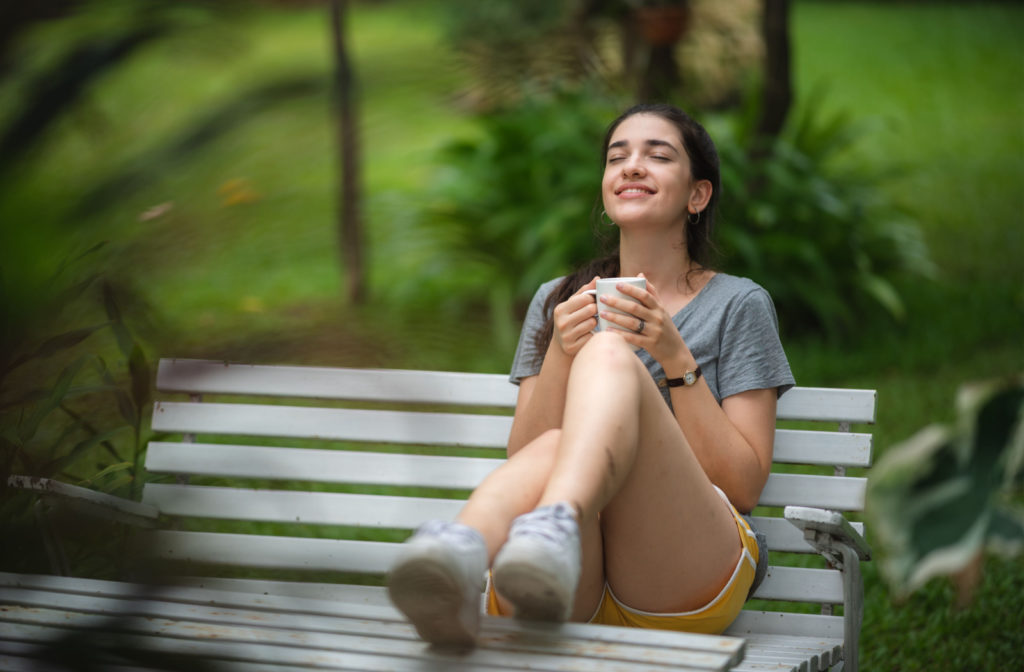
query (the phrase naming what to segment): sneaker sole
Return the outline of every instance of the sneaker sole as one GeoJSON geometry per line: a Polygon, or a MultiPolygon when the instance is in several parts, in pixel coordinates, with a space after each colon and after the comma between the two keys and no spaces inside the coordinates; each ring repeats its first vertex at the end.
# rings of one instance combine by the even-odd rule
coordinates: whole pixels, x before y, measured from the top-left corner
{"type": "Polygon", "coordinates": [[[539,573],[536,565],[527,562],[507,561],[494,569],[494,584],[499,593],[515,606],[515,617],[519,619],[540,621],[561,622],[568,620],[571,609],[571,597],[565,587],[553,577],[539,573]]]}
{"type": "Polygon", "coordinates": [[[393,568],[390,574],[388,585],[389,596],[394,605],[408,617],[422,639],[434,645],[468,647],[475,645],[479,622],[479,611],[477,603],[470,605],[464,602],[458,583],[440,562],[424,557],[393,568]]]}

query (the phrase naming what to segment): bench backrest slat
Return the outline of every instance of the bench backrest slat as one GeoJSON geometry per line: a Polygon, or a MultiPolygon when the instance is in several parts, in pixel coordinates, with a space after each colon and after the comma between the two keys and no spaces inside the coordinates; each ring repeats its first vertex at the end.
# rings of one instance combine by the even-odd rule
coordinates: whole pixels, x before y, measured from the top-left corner
{"type": "Polygon", "coordinates": [[[452,445],[504,449],[512,420],[510,416],[477,415],[461,413],[414,413],[399,411],[212,403],[158,402],[154,406],[153,429],[157,431],[208,434],[262,436],[287,438],[374,442],[416,445],[452,445]]]}
{"type": "Polygon", "coordinates": [[[146,469],[152,473],[283,480],[311,481],[325,483],[362,484],[471,489],[480,483],[486,475],[503,463],[503,458],[477,458],[434,456],[297,448],[283,449],[279,447],[191,443],[150,442],[146,459],[146,469]]]}
{"type": "MultiPolygon", "coordinates": [[[[228,487],[154,483],[146,486],[143,503],[157,507],[166,515],[186,517],[268,522],[286,525],[347,525],[372,528],[413,529],[431,518],[453,519],[463,504],[461,500],[424,497],[251,489],[228,487]]],[[[758,530],[766,534],[772,550],[808,553],[814,552],[813,547],[805,541],[798,529],[781,518],[756,517],[755,522],[758,530]]],[[[863,525],[857,522],[857,527],[862,531],[863,525]]]]}
{"type": "MultiPolygon", "coordinates": [[[[300,408],[284,406],[174,402],[157,402],[154,407],[153,426],[154,431],[196,434],[243,435],[411,445],[459,445],[504,450],[511,425],[510,417],[404,411],[323,408],[300,408]]],[[[778,429],[775,438],[774,463],[864,467],[869,466],[872,442],[870,434],[844,432],[778,429]]]]}
{"type": "Polygon", "coordinates": [[[333,400],[379,401],[405,403],[442,404],[514,408],[517,388],[503,375],[449,372],[330,368],[299,366],[278,366],[231,364],[202,360],[164,359],[158,364],[157,389],[169,392],[311,398],[333,400]]]}

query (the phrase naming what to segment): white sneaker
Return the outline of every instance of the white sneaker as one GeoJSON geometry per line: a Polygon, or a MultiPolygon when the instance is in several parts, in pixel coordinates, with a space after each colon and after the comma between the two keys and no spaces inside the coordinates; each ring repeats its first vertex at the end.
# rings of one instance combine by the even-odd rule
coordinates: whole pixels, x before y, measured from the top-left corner
{"type": "Polygon", "coordinates": [[[459,523],[435,520],[424,523],[404,545],[388,576],[388,590],[391,601],[412,623],[423,640],[438,645],[473,646],[479,629],[481,610],[481,594],[484,588],[487,565],[487,553],[484,539],[475,529],[459,523]]]}
{"type": "Polygon", "coordinates": [[[570,617],[581,572],[581,549],[579,528],[573,508],[567,503],[562,502],[540,508],[518,517],[513,521],[508,540],[495,559],[492,571],[495,589],[515,606],[517,618],[529,620],[566,621],[570,617]]]}

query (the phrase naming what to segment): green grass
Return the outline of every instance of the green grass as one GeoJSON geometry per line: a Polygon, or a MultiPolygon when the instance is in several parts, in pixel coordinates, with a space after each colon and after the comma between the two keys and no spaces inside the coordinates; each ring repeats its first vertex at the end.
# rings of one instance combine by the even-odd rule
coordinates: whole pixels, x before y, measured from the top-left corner
{"type": "MultiPolygon", "coordinates": [[[[311,76],[325,80],[332,70],[325,10],[316,8],[285,12],[256,7],[230,20],[198,24],[194,29],[152,45],[98,86],[55,130],[33,158],[0,186],[0,234],[5,278],[26,286],[46,275],[66,252],[110,239],[102,260],[105,274],[134,287],[149,308],[148,321],[137,320],[154,356],[197,356],[251,361],[498,371],[506,370],[512,353],[496,347],[485,319],[452,325],[431,319],[432,306],[409,313],[377,300],[360,309],[345,305],[335,230],[336,149],[327,85],[301,97],[279,101],[257,115],[242,116],[211,144],[179,153],[168,148],[203,115],[276,76],[311,76]],[[101,180],[131,167],[152,178],[141,190],[118,193],[93,214],[76,215],[77,198],[101,180]],[[259,198],[230,206],[218,189],[241,177],[259,198]],[[140,222],[140,212],[169,201],[173,209],[155,219],[140,222]]],[[[955,389],[967,381],[1024,369],[1024,264],[1024,221],[1024,57],[1018,39],[1024,27],[1024,7],[1008,4],[801,2],[793,5],[794,71],[799,96],[824,86],[826,109],[845,112],[863,125],[864,134],[846,159],[897,168],[884,189],[921,222],[939,270],[937,282],[904,281],[909,316],[902,325],[865,315],[863,334],[843,345],[807,340],[786,342],[800,384],[877,388],[880,402],[875,444],[879,454],[928,423],[952,420],[955,389]]],[[[360,83],[371,289],[376,294],[408,270],[401,263],[418,244],[415,216],[439,171],[434,151],[445,142],[476,131],[458,102],[466,81],[443,42],[440,2],[401,2],[356,4],[350,27],[360,83]]],[[[868,596],[862,653],[864,670],[985,670],[1015,655],[1024,645],[1020,600],[1024,563],[990,560],[973,607],[954,609],[949,581],[935,580],[903,604],[891,600],[874,562],[866,565],[868,596]]],[[[57,21],[38,40],[41,50],[74,30],[57,21]]],[[[6,116],[18,97],[0,86],[0,119],[6,116]]]]}

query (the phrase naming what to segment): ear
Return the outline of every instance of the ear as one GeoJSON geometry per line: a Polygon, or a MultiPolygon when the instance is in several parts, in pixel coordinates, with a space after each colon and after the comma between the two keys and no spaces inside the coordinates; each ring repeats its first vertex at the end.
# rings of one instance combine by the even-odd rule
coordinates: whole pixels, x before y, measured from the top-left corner
{"type": "Polygon", "coordinates": [[[707,206],[711,198],[713,189],[711,182],[708,180],[698,180],[693,186],[687,208],[688,213],[695,213],[703,211],[707,206]]]}

